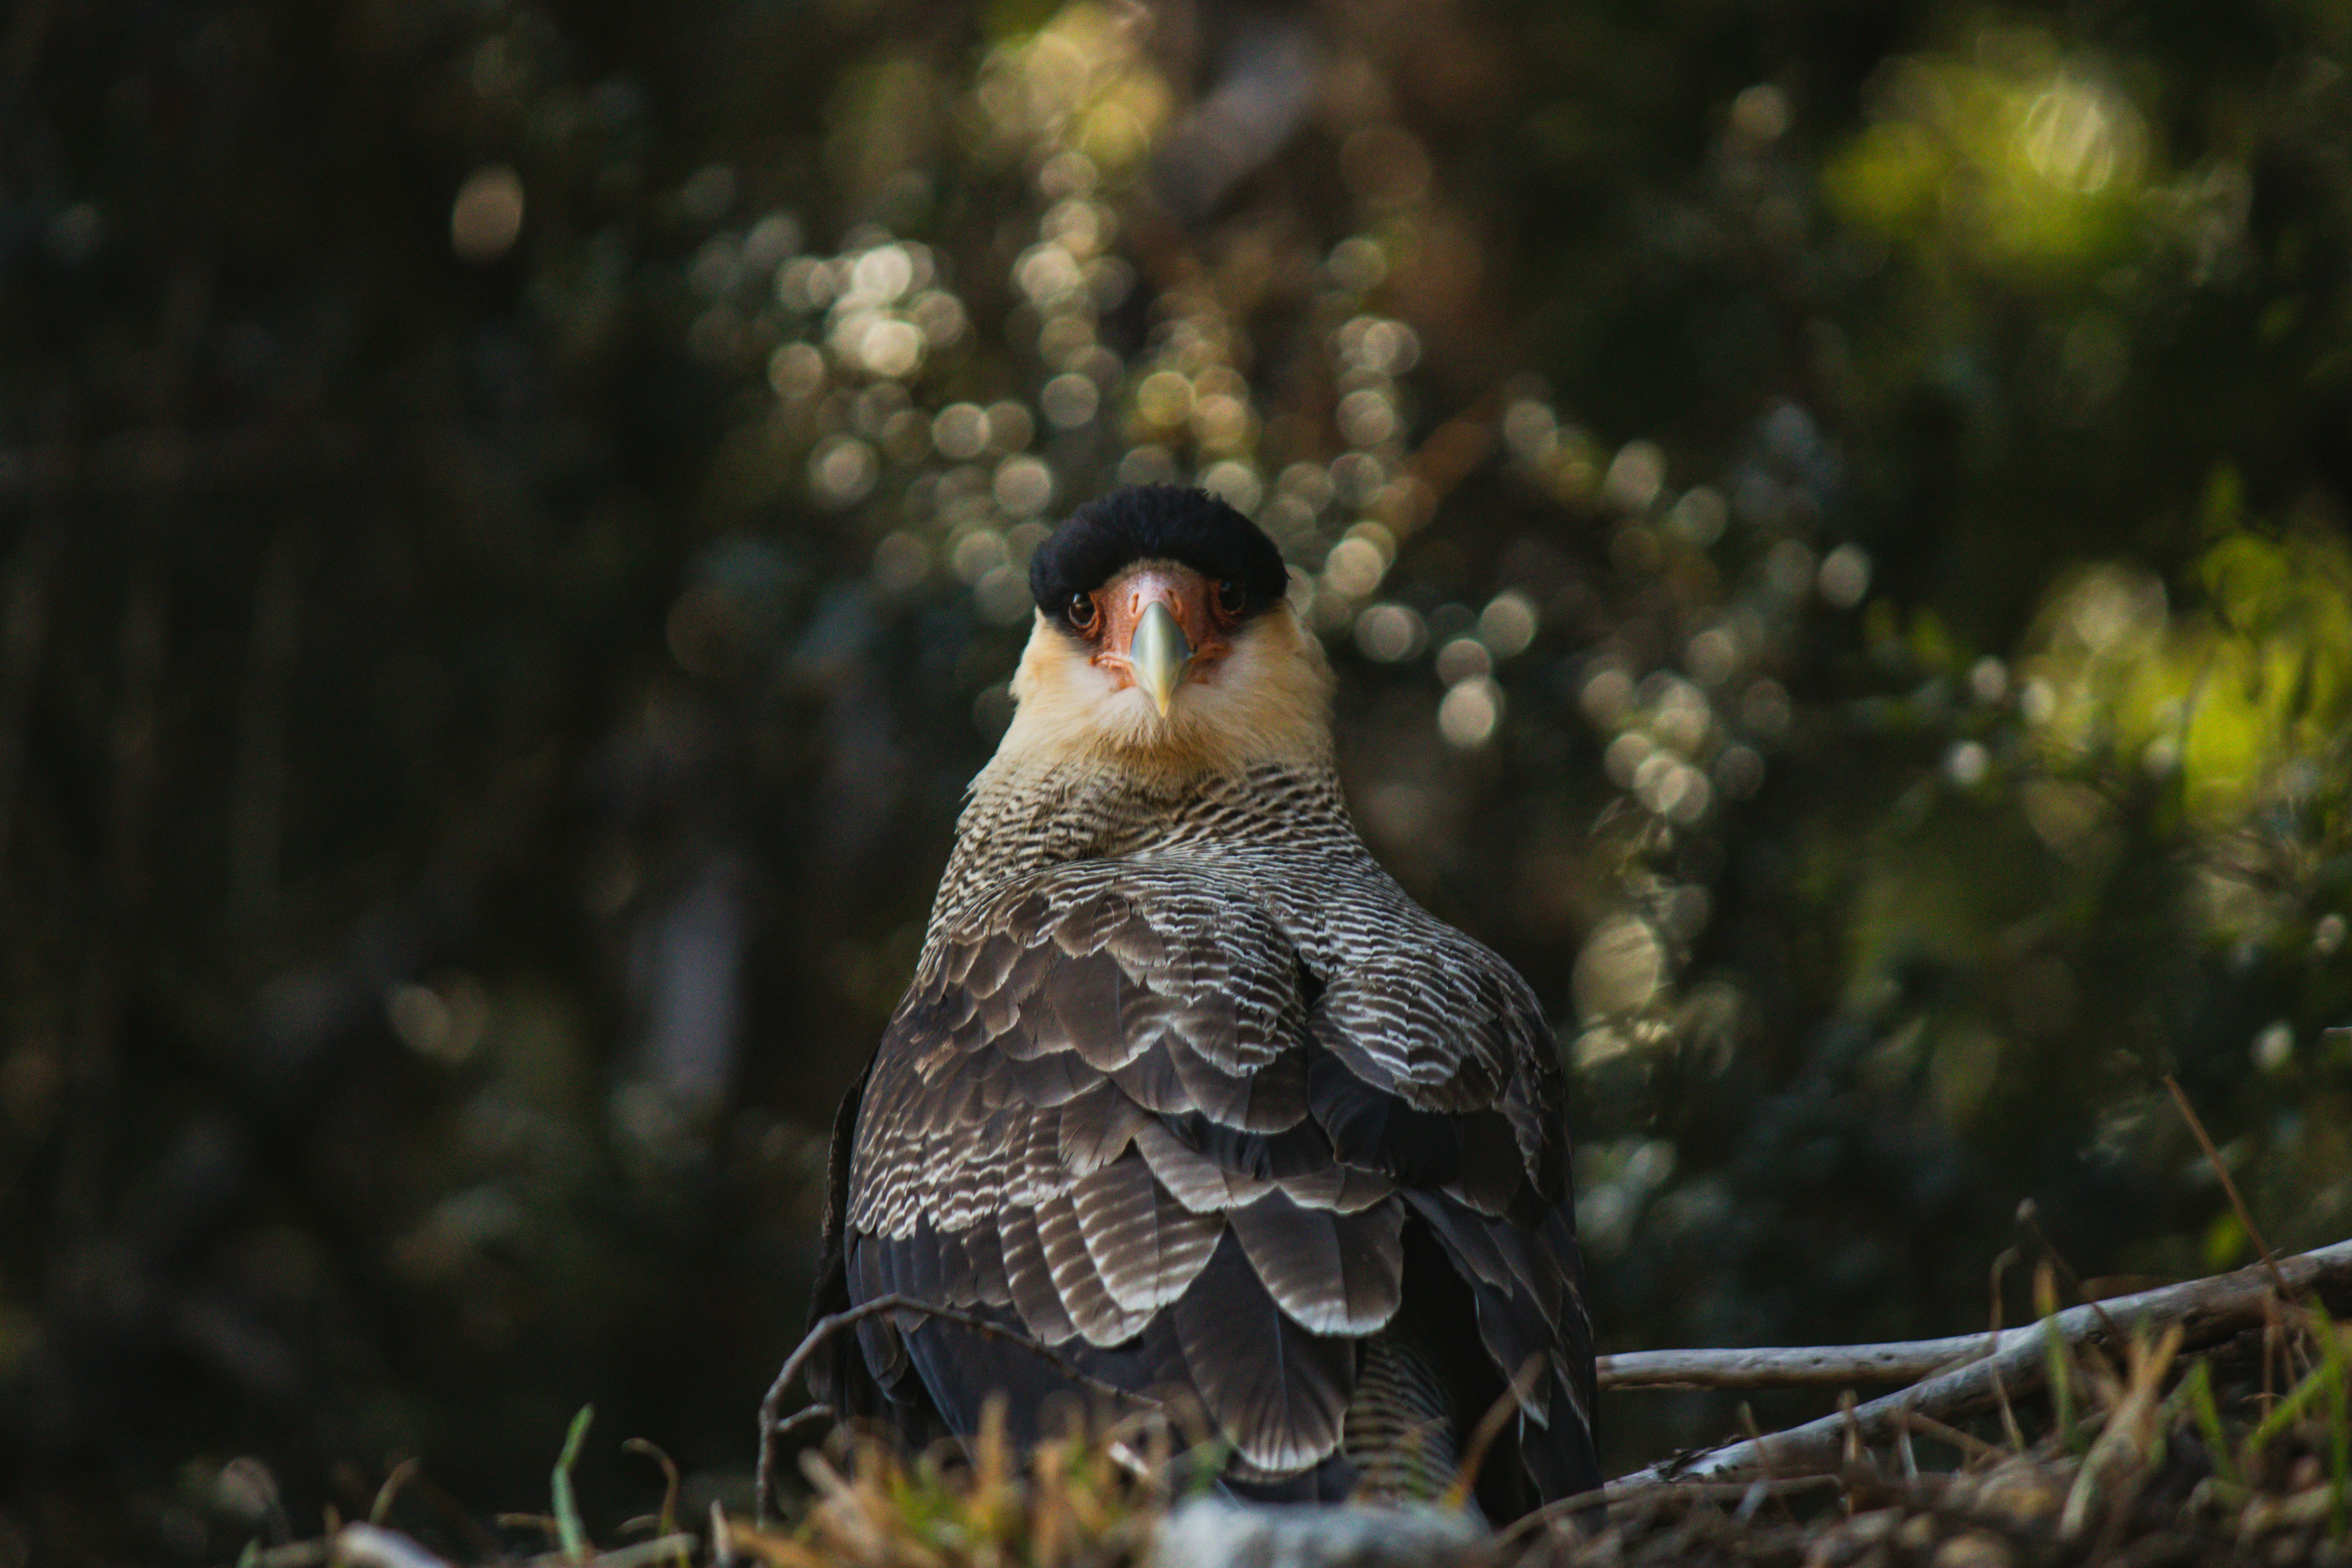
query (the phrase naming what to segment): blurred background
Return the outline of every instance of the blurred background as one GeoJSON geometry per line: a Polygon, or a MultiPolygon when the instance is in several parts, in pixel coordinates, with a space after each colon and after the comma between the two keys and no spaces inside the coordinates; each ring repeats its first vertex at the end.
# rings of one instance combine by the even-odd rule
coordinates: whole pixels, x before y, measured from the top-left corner
{"type": "MultiPolygon", "coordinates": [[[[1574,1071],[1580,1211],[1604,1349],[1961,1332],[2029,1312],[2020,1199],[2083,1276],[2168,1280],[2251,1261],[2252,1247],[2161,1084],[2177,1073],[2277,1248],[2352,1233],[2352,5],[1480,0],[950,5],[895,0],[18,0],[0,27],[0,1562],[205,1561],[366,1505],[398,1460],[423,1457],[394,1521],[468,1551],[495,1510],[537,1510],[571,1414],[595,1402],[581,1485],[599,1532],[662,1495],[635,1436],[677,1458],[693,1506],[745,1500],[758,1397],[803,1324],[826,1124],[907,980],[961,791],[1006,721],[1031,550],[1066,509],[1122,480],[1192,479],[1269,529],[1341,671],[1341,755],[1366,835],[1418,898],[1504,952],[1537,985],[1574,1071]]],[[[1612,1469],[1729,1428],[1724,1400],[1630,1393],[1604,1411],[1612,1469]]]]}

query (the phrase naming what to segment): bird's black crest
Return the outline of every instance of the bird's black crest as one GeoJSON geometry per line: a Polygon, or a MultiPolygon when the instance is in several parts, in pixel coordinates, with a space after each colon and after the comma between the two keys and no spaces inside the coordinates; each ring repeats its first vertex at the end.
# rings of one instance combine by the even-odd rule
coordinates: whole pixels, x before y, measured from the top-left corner
{"type": "Polygon", "coordinates": [[[1286,595],[1288,575],[1276,545],[1245,516],[1204,490],[1171,485],[1124,488],[1076,510],[1034,552],[1029,575],[1035,602],[1047,616],[1066,626],[1071,596],[1097,589],[1123,568],[1144,560],[1172,560],[1213,580],[1231,580],[1240,590],[1242,618],[1253,617],[1286,595]]]}

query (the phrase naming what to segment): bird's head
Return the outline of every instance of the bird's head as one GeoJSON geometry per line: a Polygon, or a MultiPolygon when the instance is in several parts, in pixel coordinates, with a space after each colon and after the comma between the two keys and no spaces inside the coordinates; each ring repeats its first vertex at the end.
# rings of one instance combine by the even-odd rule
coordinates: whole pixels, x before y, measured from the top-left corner
{"type": "Polygon", "coordinates": [[[1000,759],[1048,765],[1075,762],[1183,771],[1328,755],[1330,676],[1319,642],[1301,627],[1287,600],[1287,573],[1274,542],[1242,514],[1205,492],[1171,486],[1126,488],[1078,510],[1034,552],[1030,577],[1037,609],[1033,633],[1012,687],[1017,711],[999,750],[1000,759]]]}

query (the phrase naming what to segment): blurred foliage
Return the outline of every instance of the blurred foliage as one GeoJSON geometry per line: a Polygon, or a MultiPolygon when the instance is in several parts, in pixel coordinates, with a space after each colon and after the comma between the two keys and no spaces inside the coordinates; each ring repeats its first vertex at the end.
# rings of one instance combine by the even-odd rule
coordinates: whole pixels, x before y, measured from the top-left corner
{"type": "MultiPolygon", "coordinates": [[[[453,0],[26,0],[0,52],[0,1560],[224,1557],[277,1511],[359,1515],[398,1458],[467,1499],[520,1503],[581,1403],[679,1458],[688,1514],[745,1495],[757,1394],[799,1329],[824,1128],[907,976],[961,791],[1005,721],[1027,553],[1067,506],[1121,479],[1192,478],[1249,510],[1279,540],[1342,670],[1341,752],[1366,832],[1417,896],[1503,950],[1538,986],[1576,1072],[1581,1215],[1606,1346],[1813,1342],[1975,1328],[2022,1196],[2084,1275],[2185,1275],[2252,1255],[2160,1082],[2179,1075],[2278,1247],[2340,1237],[2352,1215],[2352,7],[2333,0],[2198,6],[1252,5],[453,0]]],[[[1626,1395],[1606,1414],[1620,1460],[1720,1431],[1730,1413],[1696,1396],[1626,1395]]],[[[612,1498],[656,1478],[592,1441],[580,1495],[612,1498]]]]}

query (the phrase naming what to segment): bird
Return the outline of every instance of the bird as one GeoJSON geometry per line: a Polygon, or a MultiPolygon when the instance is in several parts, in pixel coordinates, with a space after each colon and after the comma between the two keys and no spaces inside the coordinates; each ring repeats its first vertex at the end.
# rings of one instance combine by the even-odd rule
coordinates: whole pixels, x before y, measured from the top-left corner
{"type": "Polygon", "coordinates": [[[812,1389],[838,1414],[919,1443],[974,1436],[993,1397],[1015,1439],[1046,1436],[1057,1405],[1099,1404],[1104,1384],[1213,1428],[1226,1494],[1276,1502],[1428,1497],[1454,1487],[1496,1523],[1599,1486],[1591,1331],[1575,1231],[1563,1068],[1531,986],[1496,952],[1422,909],[1375,860],[1349,817],[1334,757],[1331,664],[1290,601],[1288,571],[1273,540],[1228,503],[1195,488],[1125,487],[1076,509],[1032,554],[1033,619],[1001,744],[970,787],[909,987],[835,1121],[813,1321],[893,1296],[961,1318],[894,1308],[857,1319],[814,1365],[812,1389]],[[1481,1420],[1496,1430],[1474,1462],[1481,1420]]]}

